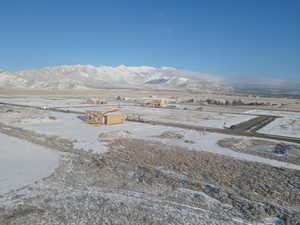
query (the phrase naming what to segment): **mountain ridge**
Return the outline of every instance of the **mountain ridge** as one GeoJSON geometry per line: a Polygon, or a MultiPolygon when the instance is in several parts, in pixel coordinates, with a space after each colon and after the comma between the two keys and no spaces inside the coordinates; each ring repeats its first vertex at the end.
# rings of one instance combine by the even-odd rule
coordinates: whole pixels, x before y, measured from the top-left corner
{"type": "Polygon", "coordinates": [[[271,95],[276,94],[300,95],[300,80],[277,79],[273,78],[255,77],[229,77],[200,72],[193,72],[172,67],[131,66],[121,65],[115,67],[109,66],[98,66],[79,64],[74,65],[62,65],[42,68],[35,70],[27,70],[16,72],[11,72],[0,69],[0,88],[20,88],[57,90],[74,89],[130,89],[169,90],[219,92],[231,92],[254,93],[271,95]]]}
{"type": "Polygon", "coordinates": [[[51,67],[47,67],[36,70],[27,70],[16,72],[0,71],[0,87],[23,88],[59,89],[90,89],[113,88],[158,89],[183,90],[198,90],[213,91],[230,89],[230,87],[224,84],[224,80],[222,77],[206,73],[192,72],[171,67],[161,67],[159,68],[147,66],[130,66],[120,65],[115,67],[107,66],[97,66],[77,64],[78,65],[63,65],[51,67]]]}

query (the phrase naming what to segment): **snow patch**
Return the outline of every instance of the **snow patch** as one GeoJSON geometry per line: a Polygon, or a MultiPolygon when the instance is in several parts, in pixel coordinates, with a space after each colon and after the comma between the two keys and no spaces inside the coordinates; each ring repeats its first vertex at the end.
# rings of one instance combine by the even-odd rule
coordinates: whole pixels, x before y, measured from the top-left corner
{"type": "Polygon", "coordinates": [[[51,151],[44,148],[13,137],[8,136],[0,133],[0,141],[2,144],[0,148],[0,195],[8,192],[11,190],[23,187],[50,175],[58,166],[60,153],[51,151]]]}

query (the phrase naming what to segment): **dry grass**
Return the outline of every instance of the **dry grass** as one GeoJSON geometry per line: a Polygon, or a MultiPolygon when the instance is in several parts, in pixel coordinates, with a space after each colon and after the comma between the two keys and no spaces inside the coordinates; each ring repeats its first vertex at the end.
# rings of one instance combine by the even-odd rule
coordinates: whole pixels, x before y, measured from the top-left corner
{"type": "Polygon", "coordinates": [[[119,139],[111,142],[110,147],[111,151],[108,153],[119,160],[124,160],[132,164],[155,167],[159,167],[184,173],[203,178],[208,182],[215,183],[219,185],[224,185],[235,189],[236,191],[246,193],[256,193],[255,198],[259,196],[263,198],[276,198],[296,205],[300,204],[299,187],[300,189],[300,178],[297,171],[279,168],[274,167],[258,163],[238,160],[228,157],[206,152],[191,151],[177,146],[168,146],[160,143],[135,139],[119,139]],[[290,188],[292,186],[296,188],[290,188]]]}
{"type": "Polygon", "coordinates": [[[177,146],[167,146],[160,143],[134,139],[121,139],[115,140],[110,145],[112,150],[111,153],[115,157],[140,165],[149,165],[187,173],[197,175],[202,175],[210,180],[212,178],[219,183],[228,183],[233,179],[241,176],[240,162],[231,158],[210,153],[205,152],[189,151],[177,146]]]}

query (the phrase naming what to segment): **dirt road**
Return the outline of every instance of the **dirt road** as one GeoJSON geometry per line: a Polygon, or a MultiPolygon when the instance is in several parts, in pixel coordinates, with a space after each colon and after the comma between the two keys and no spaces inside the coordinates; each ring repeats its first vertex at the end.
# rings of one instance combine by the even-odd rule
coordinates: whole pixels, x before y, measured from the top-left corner
{"type": "Polygon", "coordinates": [[[268,124],[274,121],[274,120],[279,117],[274,116],[270,116],[265,115],[261,116],[258,116],[254,118],[238,124],[233,126],[232,129],[233,130],[241,132],[249,132],[254,133],[268,124]]]}

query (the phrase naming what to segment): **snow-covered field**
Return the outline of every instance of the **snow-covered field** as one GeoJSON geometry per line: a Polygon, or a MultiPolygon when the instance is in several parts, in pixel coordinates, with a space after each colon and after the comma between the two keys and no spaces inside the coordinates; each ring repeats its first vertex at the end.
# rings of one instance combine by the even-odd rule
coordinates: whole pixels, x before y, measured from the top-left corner
{"type": "MultiPolygon", "coordinates": [[[[282,167],[300,170],[300,166],[234,151],[220,146],[216,142],[233,136],[227,135],[196,131],[164,126],[130,122],[123,124],[111,126],[103,126],[95,127],[84,122],[79,114],[63,113],[31,109],[21,110],[0,114],[0,118],[1,122],[14,126],[37,132],[37,133],[66,138],[74,142],[74,148],[101,153],[107,151],[107,147],[105,142],[103,142],[105,134],[111,134],[111,138],[122,138],[124,134],[125,137],[156,141],[169,145],[181,146],[187,149],[199,151],[206,151],[228,156],[243,160],[258,162],[278,167],[282,167]],[[181,136],[181,138],[164,138],[158,137],[165,132],[172,132],[181,136]]],[[[275,112],[259,110],[254,110],[247,112],[253,115],[208,112],[191,110],[155,108],[151,108],[136,106],[132,103],[123,103],[119,105],[117,101],[112,101],[105,105],[87,105],[81,104],[85,99],[75,98],[69,98],[67,99],[55,97],[50,98],[44,97],[32,97],[28,98],[17,98],[3,99],[9,103],[21,104],[34,106],[61,107],[81,112],[88,110],[102,110],[114,107],[119,107],[125,114],[137,114],[146,120],[171,122],[218,128],[222,128],[224,124],[229,125],[237,124],[253,118],[257,115],[272,114],[270,115],[283,116],[259,131],[263,133],[277,134],[296,137],[300,137],[300,114],[289,112],[275,112]]],[[[0,142],[6,144],[1,147],[0,165],[1,185],[0,194],[14,188],[31,183],[36,180],[49,175],[54,170],[58,163],[58,153],[45,149],[5,135],[0,135],[0,142]],[[8,174],[6,168],[10,168],[8,174]],[[29,164],[34,166],[28,167],[29,164]]]]}
{"type": "MultiPolygon", "coordinates": [[[[233,137],[228,135],[203,132],[163,126],[146,124],[131,122],[127,122],[123,124],[110,126],[100,126],[96,127],[88,124],[81,120],[77,114],[53,113],[43,116],[47,118],[50,115],[55,117],[57,120],[48,121],[32,119],[32,123],[30,123],[30,119],[26,119],[26,123],[13,123],[14,126],[23,128],[34,131],[38,133],[66,138],[74,141],[74,147],[80,149],[87,150],[91,150],[95,152],[104,152],[108,149],[100,136],[109,132],[128,131],[128,138],[135,138],[158,141],[170,145],[176,145],[184,147],[188,149],[199,151],[206,151],[229,156],[239,159],[258,162],[280,167],[291,168],[300,170],[300,166],[285,163],[256,156],[236,152],[229,149],[220,147],[217,143],[221,139],[233,137]],[[165,131],[170,131],[181,135],[184,137],[179,139],[165,138],[158,137],[165,131]]],[[[9,120],[5,121],[10,124],[15,120],[9,120]]],[[[118,134],[117,134],[114,138],[119,138],[118,134]]]]}
{"type": "Polygon", "coordinates": [[[259,130],[260,133],[264,133],[269,134],[286,136],[300,138],[300,112],[288,112],[276,111],[256,110],[252,110],[247,112],[248,113],[267,115],[272,115],[281,117],[282,118],[277,118],[276,120],[259,130]]]}
{"type": "Polygon", "coordinates": [[[200,111],[183,110],[171,109],[156,108],[136,107],[121,107],[122,110],[127,113],[135,113],[140,115],[146,120],[170,122],[193,125],[203,126],[217,128],[223,128],[224,124],[231,125],[237,124],[250,119],[255,118],[255,116],[246,115],[242,115],[223,113],[219,113],[200,111]]]}
{"type": "Polygon", "coordinates": [[[62,107],[75,106],[82,105],[82,104],[85,100],[86,99],[76,98],[66,98],[68,99],[53,96],[51,97],[42,97],[26,96],[10,98],[6,98],[3,95],[1,99],[0,97],[0,102],[3,102],[12,104],[27,105],[41,107],[62,107]]]}
{"type": "MultiPolygon", "coordinates": [[[[0,142],[5,144],[0,147],[0,224],[8,219],[6,215],[13,215],[14,224],[39,224],[43,223],[52,224],[55,219],[66,220],[73,224],[73,218],[84,218],[83,212],[90,218],[91,212],[100,220],[108,213],[108,218],[116,221],[121,215],[111,216],[115,212],[126,212],[130,209],[139,209],[136,214],[129,210],[127,219],[133,215],[148,215],[151,209],[154,219],[160,212],[164,215],[168,213],[176,218],[183,218],[180,224],[184,224],[200,215],[200,219],[189,224],[218,224],[254,224],[243,222],[249,219],[243,213],[252,213],[252,209],[258,210],[253,221],[273,216],[260,211],[263,207],[274,209],[273,200],[275,195],[265,195],[264,188],[269,186],[283,196],[278,202],[288,196],[290,201],[299,194],[297,188],[289,189],[290,183],[285,184],[286,176],[294,176],[289,181],[295,187],[297,183],[297,175],[286,170],[277,170],[269,166],[292,169],[300,171],[300,165],[295,161],[286,162],[280,159],[242,151],[237,151],[225,145],[221,145],[219,141],[236,138],[246,142],[255,139],[248,137],[236,136],[157,125],[127,121],[123,124],[107,126],[93,126],[85,122],[83,114],[57,112],[32,108],[0,106],[0,131],[23,139],[13,137],[0,133],[0,142]],[[127,140],[113,140],[126,137],[127,140]],[[25,140],[42,145],[31,144],[25,140]],[[168,159],[161,160],[165,155],[168,159]],[[184,219],[180,213],[187,216],[184,219]],[[141,158],[134,158],[138,154],[141,158]],[[268,180],[264,179],[268,173],[268,180]]],[[[222,128],[224,124],[233,125],[254,118],[259,114],[269,114],[265,112],[252,111],[253,115],[177,109],[148,108],[137,106],[133,103],[117,105],[115,100],[106,105],[93,106],[81,104],[84,99],[76,98],[29,98],[9,99],[9,103],[51,107],[61,107],[71,110],[83,112],[87,110],[100,110],[118,107],[127,114],[138,114],[146,120],[165,121],[202,126],[222,128]]],[[[288,206],[291,211],[290,215],[298,214],[294,212],[292,203],[288,206]]],[[[87,224],[90,219],[74,222],[87,224]]]]}
{"type": "Polygon", "coordinates": [[[60,108],[78,111],[83,112],[87,110],[100,110],[102,109],[120,106],[132,106],[136,104],[129,102],[122,102],[114,100],[95,96],[91,97],[72,97],[66,98],[59,96],[48,96],[39,97],[33,96],[9,97],[4,95],[0,97],[0,102],[11,104],[15,104],[19,105],[39,107],[42,108],[46,107],[47,108],[60,108]],[[108,101],[108,103],[103,105],[86,104],[87,99],[100,100],[108,101]]]}
{"type": "Polygon", "coordinates": [[[67,98],[67,99],[56,97],[32,97],[28,98],[1,98],[1,102],[42,107],[60,108],[80,112],[84,112],[88,110],[102,110],[114,108],[118,108],[122,110],[125,114],[134,114],[141,115],[142,119],[148,120],[170,122],[174,122],[184,124],[203,126],[217,128],[224,128],[224,122],[228,126],[234,125],[251,119],[256,117],[254,114],[253,116],[249,115],[224,113],[209,112],[192,110],[175,109],[159,108],[152,108],[137,106],[132,103],[125,102],[121,102],[110,100],[108,104],[100,105],[94,105],[82,104],[87,100],[79,98],[67,98]]]}
{"type": "Polygon", "coordinates": [[[139,115],[145,120],[167,122],[183,124],[202,126],[216,128],[224,128],[224,123],[229,126],[233,125],[252,119],[256,117],[255,115],[250,115],[223,113],[210,112],[190,110],[175,109],[159,108],[155,108],[136,106],[128,106],[115,104],[113,105],[105,105],[89,107],[75,107],[65,108],[73,111],[84,112],[90,110],[102,110],[109,109],[113,107],[118,108],[128,115],[132,114],[139,115]]]}
{"type": "Polygon", "coordinates": [[[44,148],[13,137],[8,136],[0,133],[0,141],[1,145],[0,150],[0,195],[5,193],[13,189],[19,188],[25,185],[32,184],[33,182],[48,176],[51,174],[58,165],[59,159],[59,153],[54,151],[50,150],[44,148]]]}

